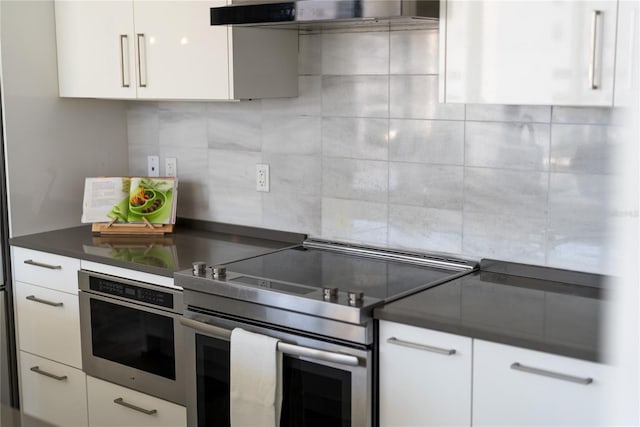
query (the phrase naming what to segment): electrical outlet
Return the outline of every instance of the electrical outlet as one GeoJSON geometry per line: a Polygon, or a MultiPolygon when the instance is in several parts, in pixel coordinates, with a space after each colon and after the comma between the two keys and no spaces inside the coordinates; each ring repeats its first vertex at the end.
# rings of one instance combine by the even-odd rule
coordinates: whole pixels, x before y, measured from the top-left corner
{"type": "Polygon", "coordinates": [[[256,190],[263,192],[269,192],[269,164],[256,164],[256,190]]]}
{"type": "Polygon", "coordinates": [[[148,156],[147,159],[147,175],[150,177],[157,177],[160,175],[159,164],[159,157],[157,156],[148,156]]]}
{"type": "Polygon", "coordinates": [[[165,176],[170,177],[176,177],[177,175],[177,159],[175,158],[166,158],[165,161],[165,176]]]}

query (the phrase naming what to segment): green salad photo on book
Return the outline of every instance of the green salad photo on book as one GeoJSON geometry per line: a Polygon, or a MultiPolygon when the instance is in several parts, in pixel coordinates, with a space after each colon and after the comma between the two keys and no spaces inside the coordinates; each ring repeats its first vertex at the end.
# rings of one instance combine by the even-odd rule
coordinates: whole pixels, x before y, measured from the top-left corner
{"type": "Polygon", "coordinates": [[[114,220],[119,223],[138,223],[146,221],[157,224],[175,224],[176,203],[177,195],[177,181],[175,177],[99,177],[95,178],[86,178],[85,183],[82,223],[107,222],[114,220]]]}

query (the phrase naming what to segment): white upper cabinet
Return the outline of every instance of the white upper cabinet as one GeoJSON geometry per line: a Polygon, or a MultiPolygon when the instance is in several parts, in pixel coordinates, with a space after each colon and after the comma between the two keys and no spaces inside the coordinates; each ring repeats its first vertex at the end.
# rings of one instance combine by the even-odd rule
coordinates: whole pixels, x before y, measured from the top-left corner
{"type": "Polygon", "coordinates": [[[55,4],[59,81],[59,94],[63,97],[79,97],[133,99],[225,100],[251,98],[297,96],[297,32],[288,30],[212,27],[209,21],[209,8],[226,5],[226,0],[82,0],[56,0],[55,4]]]}
{"type": "Polygon", "coordinates": [[[440,36],[441,40],[440,73],[441,77],[440,98],[441,102],[466,103],[568,105],[613,106],[617,14],[618,4],[616,0],[587,1],[535,0],[510,1],[498,0],[442,0],[441,5],[440,36]]]}
{"type": "Polygon", "coordinates": [[[618,107],[629,107],[633,105],[634,100],[637,106],[637,97],[640,81],[639,60],[640,20],[640,3],[636,0],[620,0],[619,5],[618,34],[617,41],[615,90],[614,101],[614,105],[618,107]]]}

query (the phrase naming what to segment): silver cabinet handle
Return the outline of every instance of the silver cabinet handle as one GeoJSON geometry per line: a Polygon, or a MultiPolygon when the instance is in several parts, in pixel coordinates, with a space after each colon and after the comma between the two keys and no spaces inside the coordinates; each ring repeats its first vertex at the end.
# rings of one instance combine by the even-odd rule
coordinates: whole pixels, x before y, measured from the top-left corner
{"type": "Polygon", "coordinates": [[[592,378],[583,378],[560,373],[554,372],[532,367],[522,365],[518,362],[514,362],[510,367],[511,369],[533,374],[539,375],[584,385],[592,384],[593,380],[592,378]]]}
{"type": "Polygon", "coordinates": [[[456,349],[446,349],[427,345],[421,344],[400,340],[394,337],[388,338],[387,342],[391,344],[402,346],[410,348],[432,352],[445,355],[452,355],[456,353],[456,349]]]}
{"type": "Polygon", "coordinates": [[[30,295],[26,297],[27,300],[35,302],[56,307],[61,307],[63,306],[63,302],[54,302],[42,299],[39,298],[33,295],[30,295]]]}
{"type": "Polygon", "coordinates": [[[24,263],[30,265],[36,266],[49,269],[57,270],[62,269],[62,265],[54,265],[38,262],[31,259],[27,259],[29,260],[24,260],[24,263]]]}
{"type": "Polygon", "coordinates": [[[139,33],[135,36],[137,37],[138,71],[138,79],[140,87],[147,87],[147,83],[146,78],[147,74],[146,63],[146,56],[145,33],[139,33]],[[144,64],[144,73],[142,68],[144,64]]]}
{"type": "Polygon", "coordinates": [[[60,376],[41,370],[38,366],[35,366],[30,368],[30,370],[37,373],[54,379],[59,381],[63,381],[67,379],[68,378],[66,375],[60,376]]]}
{"type": "Polygon", "coordinates": [[[148,410],[124,401],[124,399],[120,397],[121,398],[116,398],[113,402],[116,404],[129,408],[148,415],[153,415],[159,412],[155,409],[148,410]]]}
{"type": "MultiPolygon", "coordinates": [[[[355,356],[327,351],[286,343],[280,340],[277,346],[277,350],[283,353],[290,355],[304,357],[350,366],[359,366],[359,359],[355,356]]],[[[215,326],[206,324],[202,322],[182,317],[179,322],[185,326],[202,332],[224,340],[230,340],[231,334],[229,330],[215,326]]]]}
{"type": "Polygon", "coordinates": [[[130,87],[130,79],[129,72],[130,68],[128,62],[129,54],[128,34],[120,34],[120,43],[121,65],[121,85],[124,89],[130,87]]]}
{"type": "Polygon", "coordinates": [[[598,89],[595,79],[596,67],[596,59],[598,32],[597,30],[599,17],[602,15],[602,11],[594,10],[592,13],[591,44],[591,52],[589,68],[589,80],[591,89],[598,89]]]}

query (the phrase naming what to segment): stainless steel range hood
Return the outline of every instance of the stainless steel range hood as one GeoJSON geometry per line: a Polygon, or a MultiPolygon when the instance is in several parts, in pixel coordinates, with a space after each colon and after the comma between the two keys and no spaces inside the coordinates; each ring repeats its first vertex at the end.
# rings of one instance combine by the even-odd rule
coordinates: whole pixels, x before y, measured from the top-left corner
{"type": "Polygon", "coordinates": [[[210,8],[211,25],[258,26],[276,26],[321,27],[338,25],[361,24],[369,24],[393,22],[405,24],[419,23],[436,25],[439,17],[439,0],[303,0],[283,2],[260,2],[239,0],[228,6],[210,8]]]}

